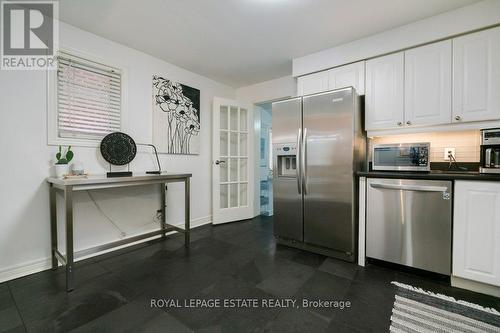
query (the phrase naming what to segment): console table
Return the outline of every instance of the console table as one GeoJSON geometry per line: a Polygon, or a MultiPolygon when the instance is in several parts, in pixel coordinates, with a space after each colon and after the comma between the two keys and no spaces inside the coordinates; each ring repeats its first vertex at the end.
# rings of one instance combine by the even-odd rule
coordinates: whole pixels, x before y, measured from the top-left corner
{"type": "Polygon", "coordinates": [[[193,174],[186,174],[163,173],[159,175],[138,175],[129,177],[109,178],[105,176],[93,176],[83,179],[72,179],[46,178],[50,188],[50,209],[51,231],[52,263],[52,268],[57,269],[59,261],[65,266],[66,272],[66,284],[68,292],[74,290],[74,259],[83,256],[102,251],[158,235],[165,237],[167,232],[176,231],[183,233],[185,238],[185,246],[189,246],[190,236],[190,179],[193,174]],[[76,252],[74,252],[73,233],[73,192],[102,189],[146,185],[150,185],[155,184],[159,185],[160,194],[161,200],[160,204],[162,216],[160,230],[150,232],[76,252]],[[185,190],[185,225],[184,229],[166,223],[166,185],[173,182],[184,182],[185,190]],[[64,255],[58,250],[57,229],[57,214],[56,191],[62,191],[64,198],[66,233],[66,254],[64,255]]]}

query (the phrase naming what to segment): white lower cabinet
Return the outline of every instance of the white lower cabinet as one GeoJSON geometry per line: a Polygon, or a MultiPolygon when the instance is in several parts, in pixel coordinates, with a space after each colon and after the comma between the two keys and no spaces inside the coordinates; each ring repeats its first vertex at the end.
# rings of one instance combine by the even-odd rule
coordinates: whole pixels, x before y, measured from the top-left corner
{"type": "Polygon", "coordinates": [[[500,286],[500,182],[470,181],[455,181],[454,209],[453,256],[452,274],[458,277],[493,285],[500,286]]]}

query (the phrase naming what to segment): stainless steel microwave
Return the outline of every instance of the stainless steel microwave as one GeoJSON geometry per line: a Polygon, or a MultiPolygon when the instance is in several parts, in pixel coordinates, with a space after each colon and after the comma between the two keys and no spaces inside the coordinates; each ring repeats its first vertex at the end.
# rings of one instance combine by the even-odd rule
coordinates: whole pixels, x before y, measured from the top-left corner
{"type": "Polygon", "coordinates": [[[427,143],[412,143],[390,144],[378,144],[373,146],[372,155],[372,169],[375,170],[400,171],[430,171],[430,163],[429,159],[430,149],[430,143],[426,142],[427,143]]]}

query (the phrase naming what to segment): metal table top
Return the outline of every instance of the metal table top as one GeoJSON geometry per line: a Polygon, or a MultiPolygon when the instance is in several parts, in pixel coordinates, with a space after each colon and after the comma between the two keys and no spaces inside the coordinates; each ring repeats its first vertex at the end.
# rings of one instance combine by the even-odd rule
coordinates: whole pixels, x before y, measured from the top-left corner
{"type": "Polygon", "coordinates": [[[102,188],[107,187],[117,187],[129,185],[136,185],[160,182],[167,182],[170,180],[178,180],[192,177],[192,173],[168,173],[166,172],[159,175],[153,174],[136,174],[130,177],[115,177],[109,178],[104,175],[92,175],[87,178],[69,179],[65,179],[50,177],[46,179],[48,183],[53,184],[56,188],[74,187],[75,189],[82,188],[98,187],[102,188]]]}

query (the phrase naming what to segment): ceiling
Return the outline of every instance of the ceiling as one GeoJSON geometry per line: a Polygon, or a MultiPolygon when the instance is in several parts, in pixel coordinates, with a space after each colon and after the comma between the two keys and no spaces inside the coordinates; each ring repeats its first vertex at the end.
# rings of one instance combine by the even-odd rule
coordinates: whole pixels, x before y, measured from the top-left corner
{"type": "Polygon", "coordinates": [[[64,22],[152,55],[179,66],[235,88],[268,80],[291,74],[292,59],[301,56],[335,46],[473,3],[479,0],[276,0],[84,0],[60,0],[60,19],[64,22]]]}

